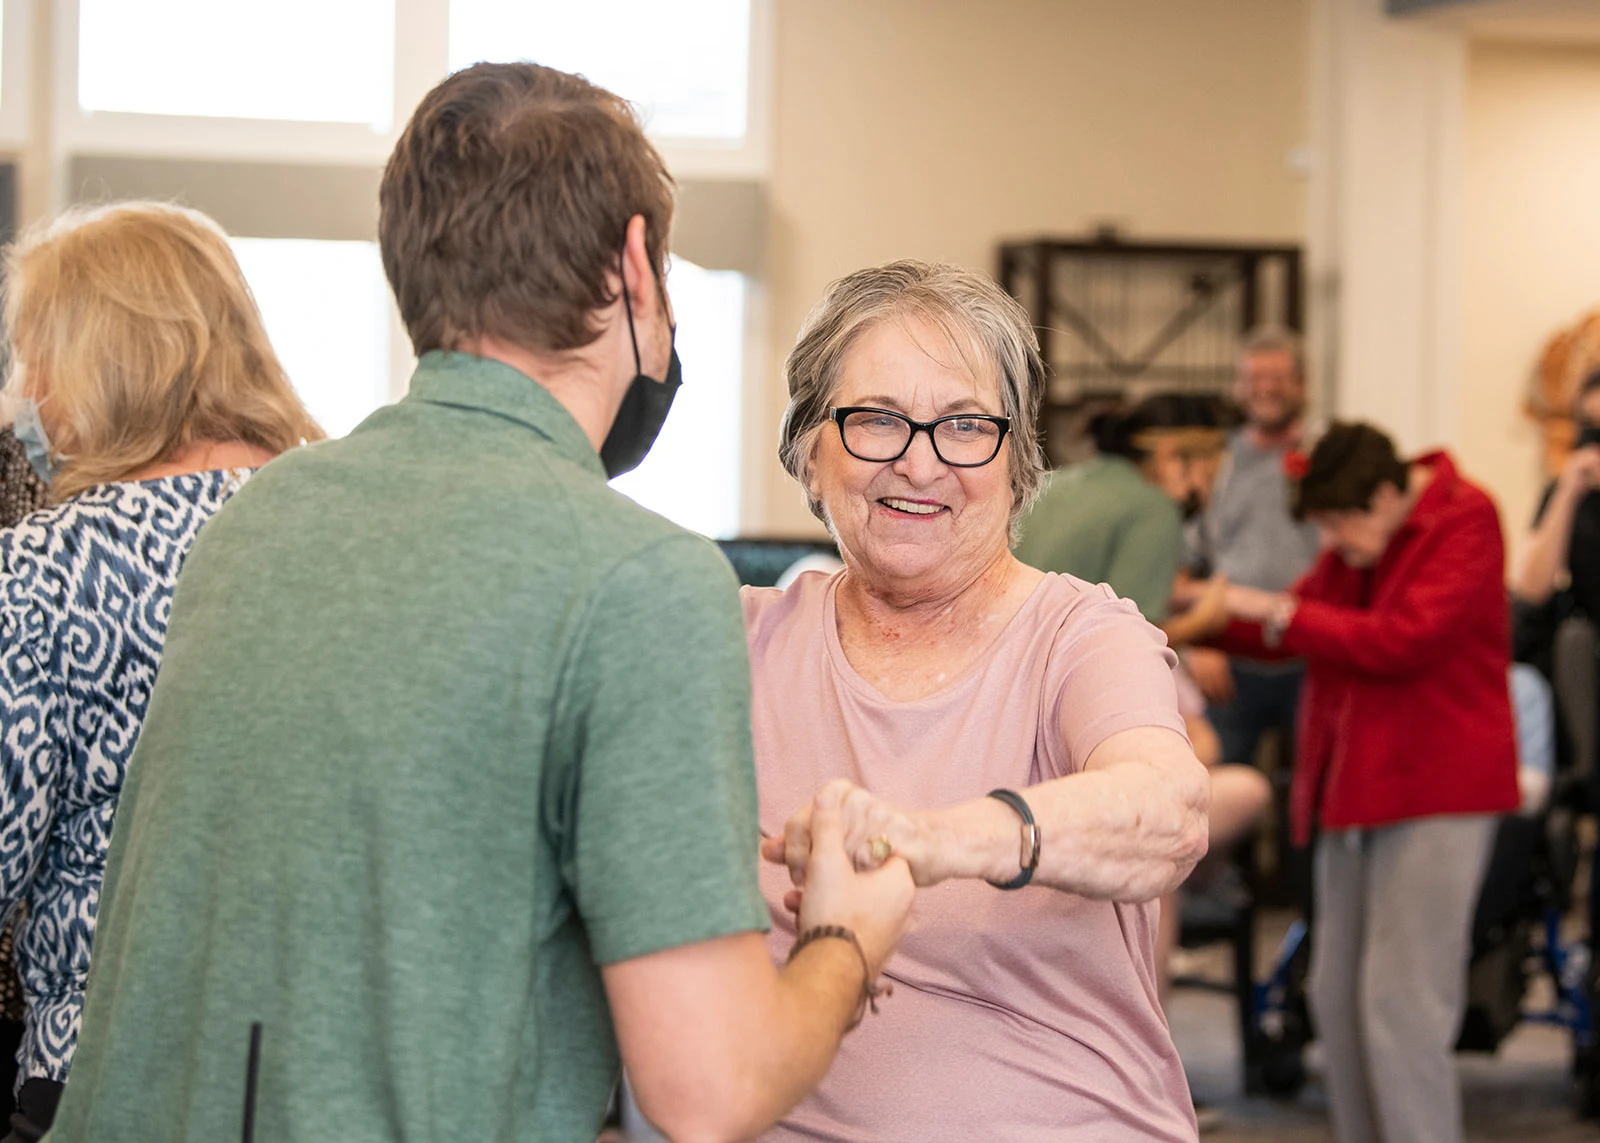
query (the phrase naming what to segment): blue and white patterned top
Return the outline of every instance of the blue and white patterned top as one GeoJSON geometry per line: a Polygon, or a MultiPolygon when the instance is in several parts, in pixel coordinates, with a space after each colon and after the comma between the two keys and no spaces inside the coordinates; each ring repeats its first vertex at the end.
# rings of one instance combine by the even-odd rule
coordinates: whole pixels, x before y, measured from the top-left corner
{"type": "Polygon", "coordinates": [[[38,1076],[64,1083],[77,1040],[89,956],[114,811],[159,665],[176,578],[199,529],[247,479],[249,470],[221,470],[93,487],[61,505],[33,513],[0,535],[0,897],[0,912],[8,913],[24,900],[29,910],[15,949],[17,966],[30,1012],[19,1058],[19,1081],[38,1076]]]}

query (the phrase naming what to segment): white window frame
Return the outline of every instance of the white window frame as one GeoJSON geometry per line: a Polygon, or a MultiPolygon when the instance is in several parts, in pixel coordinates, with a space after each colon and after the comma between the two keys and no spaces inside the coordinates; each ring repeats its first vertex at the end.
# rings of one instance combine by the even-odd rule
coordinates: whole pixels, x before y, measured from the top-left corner
{"type": "MultiPolygon", "coordinates": [[[[83,111],[79,103],[79,0],[0,0],[4,23],[0,100],[0,151],[10,147],[23,156],[23,178],[42,199],[27,208],[34,216],[64,208],[74,191],[66,182],[75,155],[184,160],[382,167],[417,103],[448,71],[449,0],[395,0],[394,106],[391,126],[385,131],[360,123],[267,120],[83,111]],[[37,75],[33,55],[36,19],[49,19],[48,75],[37,75]],[[31,106],[41,98],[49,101],[47,109],[31,106]]],[[[742,140],[652,138],[677,180],[767,182],[771,171],[777,0],[750,0],[746,127],[742,140]]],[[[744,415],[747,432],[740,443],[740,522],[752,526],[764,515],[765,459],[771,436],[765,389],[752,382],[768,368],[767,290],[759,275],[747,274],[744,415]]],[[[395,312],[391,324],[390,397],[404,396],[414,363],[409,340],[395,312]]]]}
{"type": "MultiPolygon", "coordinates": [[[[395,0],[394,114],[391,129],[381,132],[366,124],[247,119],[83,111],[78,102],[79,0],[53,0],[53,57],[54,149],[61,155],[80,153],[289,162],[317,162],[382,166],[418,100],[447,73],[449,0],[395,0]]],[[[751,0],[747,127],[743,140],[733,145],[716,140],[660,138],[654,141],[677,178],[766,178],[770,171],[775,17],[774,0],[751,0]]],[[[14,47],[27,59],[26,27],[13,37],[12,9],[25,10],[27,0],[5,0],[5,90],[0,92],[0,137],[4,131],[7,104],[11,103],[14,47]]]]}

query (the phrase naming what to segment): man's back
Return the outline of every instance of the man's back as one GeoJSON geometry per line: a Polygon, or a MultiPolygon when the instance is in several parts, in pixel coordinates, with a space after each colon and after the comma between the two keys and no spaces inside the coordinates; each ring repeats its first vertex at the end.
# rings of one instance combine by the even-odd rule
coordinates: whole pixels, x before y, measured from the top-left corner
{"type": "Polygon", "coordinates": [[[379,412],[348,438],[271,464],[203,537],[179,586],[162,674],[119,812],[82,1041],[53,1139],[221,1141],[239,1136],[250,1024],[263,1024],[258,1117],[261,1137],[275,1140],[568,1139],[593,1131],[618,1063],[597,965],[767,924],[753,869],[756,825],[742,628],[731,574],[713,548],[610,491],[584,434],[548,392],[509,368],[469,357],[429,354],[402,404],[379,412]]]}

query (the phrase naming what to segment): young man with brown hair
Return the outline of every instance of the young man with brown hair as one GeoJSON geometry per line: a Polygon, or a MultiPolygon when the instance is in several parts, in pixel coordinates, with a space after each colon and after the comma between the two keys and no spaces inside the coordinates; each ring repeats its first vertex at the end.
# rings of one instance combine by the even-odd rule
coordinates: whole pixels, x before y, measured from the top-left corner
{"type": "Polygon", "coordinates": [[[819,1081],[904,926],[913,889],[903,861],[857,875],[845,853],[834,807],[823,804],[798,922],[816,936],[780,971],[765,950],[744,632],[732,574],[714,548],[606,488],[649,450],[679,380],[664,267],[672,182],[624,102],[576,77],[529,64],[481,65],[453,75],[422,101],[382,181],[380,235],[386,269],[420,360],[408,395],[349,434],[271,464],[200,540],[178,590],[164,667],[119,813],[81,1042],[54,1138],[209,1143],[240,1137],[242,1107],[270,1141],[593,1140],[618,1072],[619,1046],[644,1112],[676,1140],[735,1140],[757,1134],[819,1081]]]}

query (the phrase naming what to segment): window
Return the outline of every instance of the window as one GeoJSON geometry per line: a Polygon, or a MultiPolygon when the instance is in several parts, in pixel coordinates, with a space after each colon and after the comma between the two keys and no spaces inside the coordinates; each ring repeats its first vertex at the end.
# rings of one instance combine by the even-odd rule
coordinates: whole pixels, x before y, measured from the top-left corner
{"type": "Polygon", "coordinates": [[[450,0],[450,69],[455,70],[483,60],[528,59],[563,70],[577,72],[636,103],[652,136],[742,143],[747,131],[750,69],[750,0],[683,0],[670,4],[655,0],[612,0],[606,3],[575,4],[568,0],[450,0]]]}
{"type": "Polygon", "coordinates": [[[395,0],[275,0],[271,3],[247,3],[237,0],[80,0],[78,12],[78,101],[83,110],[155,115],[362,123],[387,132],[393,117],[395,0]]]}
{"type": "Polygon", "coordinates": [[[743,371],[746,284],[743,275],[733,271],[709,271],[681,259],[673,259],[668,281],[677,327],[677,346],[683,365],[683,382],[659,439],[639,469],[613,480],[613,487],[686,528],[713,537],[732,537],[739,531],[742,417],[740,396],[743,371]]]}
{"type": "MultiPolygon", "coordinates": [[[[376,216],[371,185],[411,109],[447,71],[484,59],[527,59],[578,72],[632,100],[679,184],[755,186],[767,177],[775,0],[101,0],[52,1],[51,58],[35,61],[29,53],[31,0],[7,0],[0,143],[15,137],[51,157],[48,192],[53,198],[178,197],[244,234],[235,247],[279,356],[309,408],[331,435],[343,435],[379,405],[403,393],[410,361],[371,239],[376,216]],[[48,101],[49,115],[28,115],[31,92],[48,101]],[[33,139],[34,123],[46,123],[45,138],[33,139]]],[[[617,485],[645,505],[705,534],[728,535],[738,531],[744,438],[740,402],[749,349],[747,311],[761,297],[738,271],[708,269],[679,259],[670,277],[687,380],[660,440],[644,464],[617,485]]],[[[718,208],[699,211],[717,240],[681,246],[718,266],[756,266],[718,208]]]]}
{"type": "Polygon", "coordinates": [[[389,398],[390,303],[376,242],[233,238],[235,254],[258,303],[269,338],[299,395],[330,437],[342,436],[389,398]]]}

